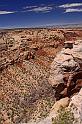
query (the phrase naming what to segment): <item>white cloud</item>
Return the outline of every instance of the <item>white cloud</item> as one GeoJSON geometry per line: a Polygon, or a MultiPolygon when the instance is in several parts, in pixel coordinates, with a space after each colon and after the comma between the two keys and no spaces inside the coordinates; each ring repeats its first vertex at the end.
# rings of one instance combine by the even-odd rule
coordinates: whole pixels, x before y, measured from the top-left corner
{"type": "Polygon", "coordinates": [[[42,7],[37,7],[27,10],[28,11],[29,11],[32,12],[30,11],[35,12],[46,12],[44,13],[49,12],[54,8],[52,7],[44,6],[42,7]]]}
{"type": "Polygon", "coordinates": [[[65,12],[65,13],[76,12],[82,12],[82,9],[76,9],[68,8],[70,9],[66,9],[65,12]]]}
{"type": "Polygon", "coordinates": [[[69,4],[65,4],[58,6],[61,8],[66,8],[77,7],[82,6],[82,3],[70,3],[72,4],[67,3],[69,4]]]}
{"type": "Polygon", "coordinates": [[[14,13],[16,12],[10,11],[0,11],[0,15],[9,14],[14,13]]]}
{"type": "Polygon", "coordinates": [[[54,7],[54,4],[48,5],[42,4],[38,6],[37,5],[31,6],[29,6],[23,7],[23,11],[21,12],[38,12],[47,13],[54,9],[55,5],[54,7]]]}
{"type": "Polygon", "coordinates": [[[25,6],[27,7],[23,7],[23,9],[27,9],[36,8],[38,6],[25,6]]]}

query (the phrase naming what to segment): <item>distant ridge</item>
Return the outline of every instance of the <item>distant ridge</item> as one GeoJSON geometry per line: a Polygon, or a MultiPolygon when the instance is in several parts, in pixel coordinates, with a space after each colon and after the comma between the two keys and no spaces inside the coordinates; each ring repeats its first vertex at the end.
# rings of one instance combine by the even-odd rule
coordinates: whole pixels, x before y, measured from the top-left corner
{"type": "Polygon", "coordinates": [[[7,27],[9,28],[4,27],[0,27],[0,30],[6,30],[19,29],[33,29],[46,28],[82,28],[82,24],[62,24],[64,25],[60,24],[62,25],[49,25],[43,26],[29,27],[9,27],[11,28],[7,27]]]}
{"type": "Polygon", "coordinates": [[[82,24],[62,24],[64,25],[60,24],[62,25],[57,25],[47,26],[43,26],[41,27],[50,28],[80,28],[81,27],[82,29],[82,24]]]}

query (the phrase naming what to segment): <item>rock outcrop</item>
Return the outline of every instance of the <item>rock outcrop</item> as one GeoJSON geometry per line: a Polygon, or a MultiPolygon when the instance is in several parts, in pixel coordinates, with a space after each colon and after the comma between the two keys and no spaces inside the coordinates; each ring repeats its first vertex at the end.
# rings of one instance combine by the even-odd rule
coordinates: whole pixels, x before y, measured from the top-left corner
{"type": "Polygon", "coordinates": [[[82,124],[82,87],[80,91],[80,92],[72,97],[71,100],[71,101],[68,108],[71,108],[72,113],[73,111],[74,117],[75,119],[74,124],[82,124]]]}
{"type": "Polygon", "coordinates": [[[79,80],[82,79],[82,71],[81,73],[82,67],[82,41],[75,41],[75,44],[74,44],[72,49],[66,48],[68,49],[63,48],[61,51],[61,52],[58,53],[51,65],[50,75],[49,80],[49,82],[55,90],[56,91],[55,95],[56,93],[56,98],[59,99],[62,97],[68,96],[69,97],[74,94],[74,93],[79,91],[79,90],[82,86],[82,85],[79,80]],[[76,76],[76,80],[75,78],[76,76]],[[77,76],[78,75],[80,76],[77,76]]]}

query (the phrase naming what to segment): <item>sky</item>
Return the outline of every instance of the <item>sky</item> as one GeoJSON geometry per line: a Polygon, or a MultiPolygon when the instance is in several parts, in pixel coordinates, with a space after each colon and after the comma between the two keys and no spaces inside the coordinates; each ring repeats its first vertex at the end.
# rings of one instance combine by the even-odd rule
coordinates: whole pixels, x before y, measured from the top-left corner
{"type": "Polygon", "coordinates": [[[54,25],[71,24],[82,24],[82,0],[0,0],[0,28],[8,28],[25,27],[34,27],[43,26],[54,25]]]}

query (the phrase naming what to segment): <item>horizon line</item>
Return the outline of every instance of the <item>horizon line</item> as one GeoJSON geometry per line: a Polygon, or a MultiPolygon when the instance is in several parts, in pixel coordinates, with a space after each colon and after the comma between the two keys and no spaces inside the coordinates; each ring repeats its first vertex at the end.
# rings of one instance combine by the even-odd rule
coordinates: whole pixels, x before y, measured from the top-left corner
{"type": "Polygon", "coordinates": [[[81,26],[82,26],[82,23],[66,23],[62,24],[50,24],[37,26],[18,26],[17,27],[15,26],[16,27],[12,26],[8,27],[10,26],[6,27],[0,27],[0,30],[13,29],[24,29],[25,27],[25,29],[29,28],[27,29],[34,28],[43,28],[52,27],[56,27],[66,26],[69,25],[67,26],[72,25],[76,26],[74,25],[81,26]]]}

